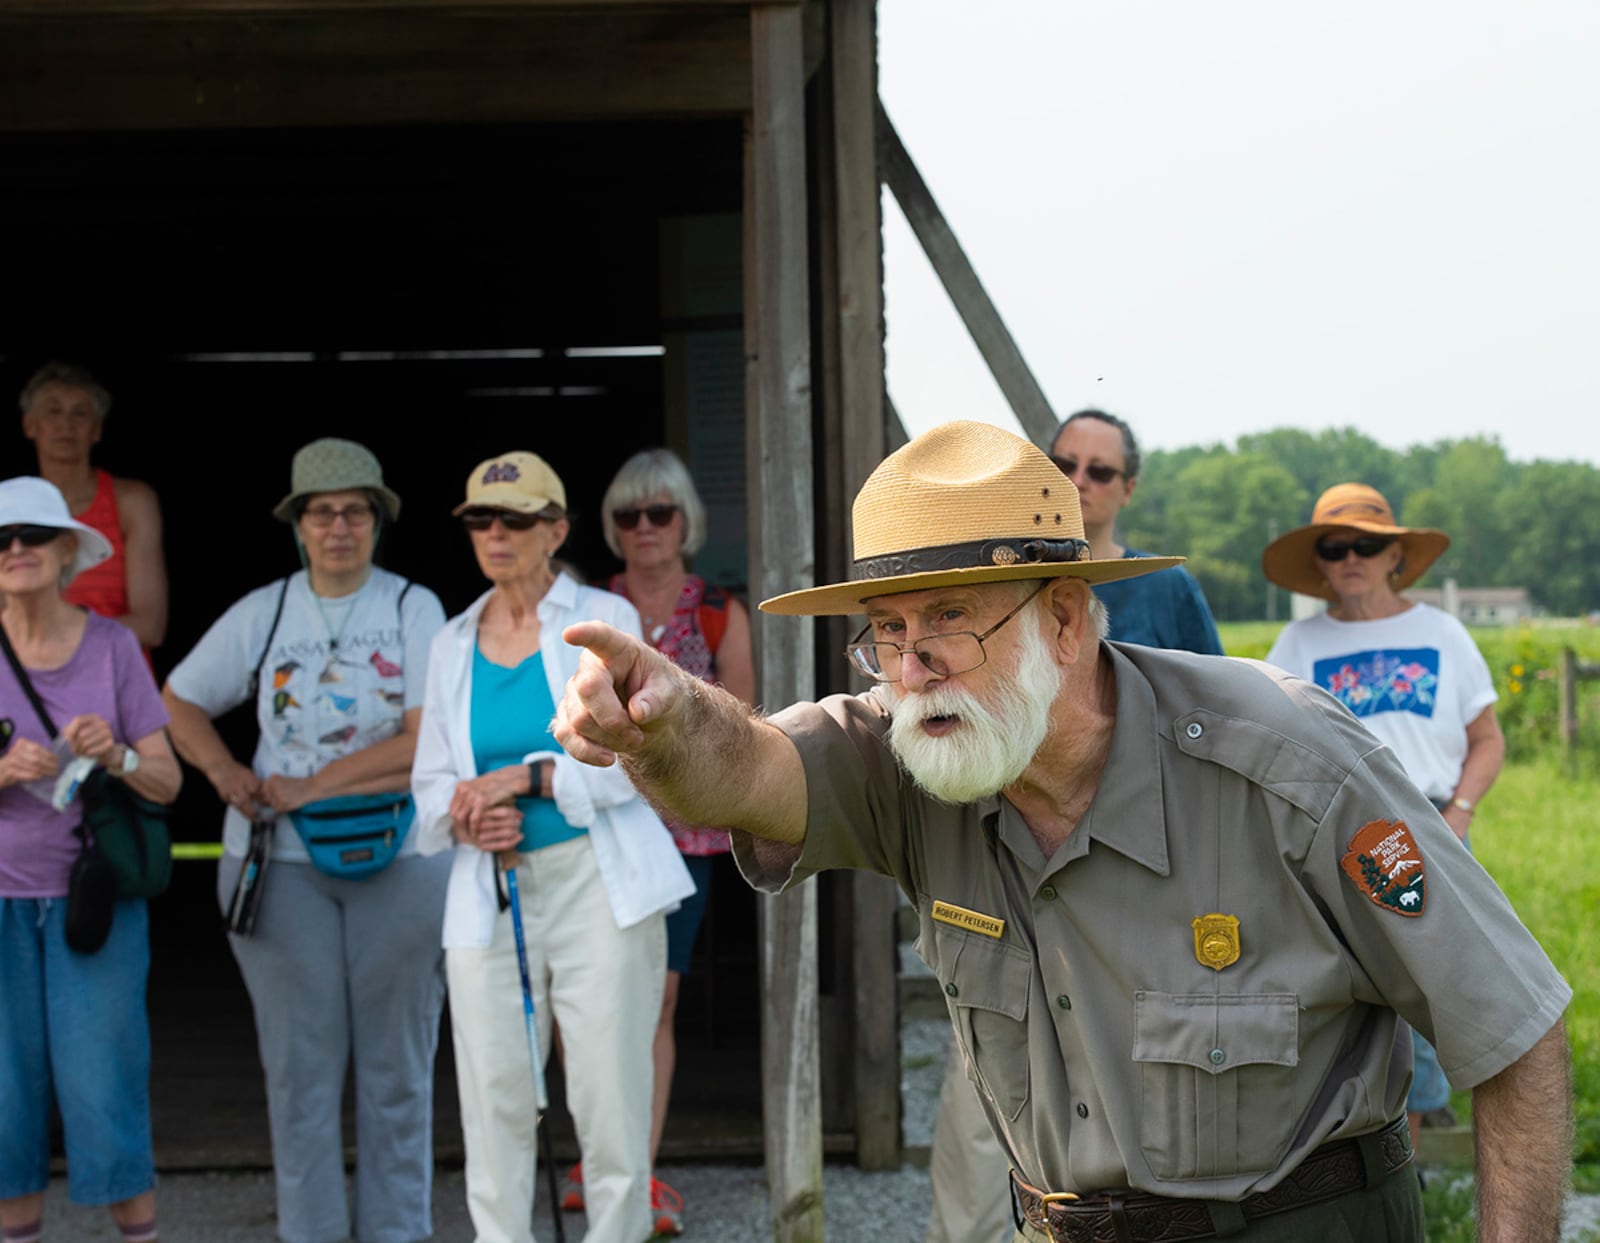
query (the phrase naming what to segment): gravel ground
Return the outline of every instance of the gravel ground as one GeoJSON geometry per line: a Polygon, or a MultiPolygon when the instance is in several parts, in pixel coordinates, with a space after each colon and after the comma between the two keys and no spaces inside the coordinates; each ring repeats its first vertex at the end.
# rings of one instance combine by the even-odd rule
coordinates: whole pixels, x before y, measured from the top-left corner
{"type": "MultiPolygon", "coordinates": [[[[162,1177],[158,1198],[162,1243],[274,1243],[273,1180],[266,1172],[173,1173],[162,1177]]],[[[928,1170],[909,1164],[896,1171],[867,1174],[845,1164],[825,1167],[824,1207],[827,1239],[834,1243],[921,1243],[930,1192],[928,1170]]],[[[687,1239],[710,1243],[758,1243],[771,1238],[765,1177],[761,1166],[685,1165],[660,1167],[658,1174],[685,1196],[687,1239]]],[[[903,1129],[908,1148],[930,1144],[950,1032],[945,1019],[907,1020],[902,1031],[903,1129]]],[[[53,1181],[47,1200],[45,1241],[83,1243],[118,1243],[119,1236],[105,1211],[68,1205],[63,1180],[53,1181]]],[[[469,1243],[474,1238],[466,1212],[462,1171],[441,1168],[434,1183],[436,1241],[440,1243],[469,1243]]],[[[1569,1202],[1562,1243],[1592,1243],[1600,1238],[1600,1196],[1573,1196],[1569,1202]]],[[[555,1237],[548,1205],[541,1200],[533,1223],[540,1243],[552,1243],[555,1237]]],[[[579,1243],[584,1232],[582,1215],[565,1215],[566,1239],[579,1243]]]]}
{"type": "MultiPolygon", "coordinates": [[[[268,1172],[168,1173],[159,1180],[158,1207],[162,1243],[271,1243],[275,1240],[272,1177],[268,1172]]],[[[827,1239],[841,1243],[921,1243],[930,1191],[927,1169],[907,1165],[896,1171],[866,1174],[849,1165],[828,1165],[825,1169],[824,1205],[827,1239]]],[[[658,1175],[685,1196],[687,1238],[710,1243],[771,1239],[765,1174],[760,1165],[702,1165],[660,1166],[658,1175]]],[[[907,1146],[930,1145],[949,1034],[948,1022],[940,1019],[907,1021],[902,1032],[903,1129],[907,1146]]],[[[53,1180],[47,1199],[45,1243],[118,1243],[120,1237],[103,1209],[76,1208],[67,1202],[64,1179],[53,1180]]],[[[470,1243],[473,1234],[466,1211],[462,1171],[458,1168],[438,1170],[434,1186],[435,1239],[442,1243],[470,1243]]],[[[539,1203],[533,1220],[539,1243],[552,1243],[555,1237],[541,1170],[539,1203]]],[[[581,1213],[564,1215],[566,1239],[579,1243],[585,1230],[581,1213]]]]}

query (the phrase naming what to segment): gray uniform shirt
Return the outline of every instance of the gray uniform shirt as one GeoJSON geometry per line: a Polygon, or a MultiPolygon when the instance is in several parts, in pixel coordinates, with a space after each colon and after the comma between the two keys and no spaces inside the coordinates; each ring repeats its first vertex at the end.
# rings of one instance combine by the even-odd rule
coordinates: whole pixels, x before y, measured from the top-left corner
{"type": "Polygon", "coordinates": [[[939,978],[970,1076],[1014,1167],[1035,1186],[1079,1193],[1127,1187],[1172,1196],[1236,1199],[1274,1186],[1321,1142],[1372,1131],[1402,1114],[1411,1068],[1408,1020],[1433,1041],[1452,1083],[1466,1088],[1493,1076],[1527,1051],[1561,1016],[1572,993],[1496,887],[1384,748],[1329,695],[1262,663],[1105,643],[1116,678],[1117,714],[1111,752],[1092,805],[1055,857],[1046,861],[1018,812],[1000,797],[961,807],[931,800],[899,768],[884,738],[888,709],[874,692],[795,706],[772,718],[798,745],[808,781],[807,839],[788,852],[734,833],[737,861],[752,885],[773,892],[824,869],[850,867],[892,875],[919,912],[918,952],[939,978]]]}

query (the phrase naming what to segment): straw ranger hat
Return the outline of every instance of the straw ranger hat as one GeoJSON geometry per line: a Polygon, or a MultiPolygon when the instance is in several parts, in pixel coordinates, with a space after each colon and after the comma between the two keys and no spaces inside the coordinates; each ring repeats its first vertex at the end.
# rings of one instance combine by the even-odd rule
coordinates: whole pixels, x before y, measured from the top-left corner
{"type": "Polygon", "coordinates": [[[854,562],[850,581],[787,593],[762,602],[761,611],[786,615],[846,615],[863,612],[869,598],[946,586],[1070,576],[1096,582],[1132,577],[1180,564],[1181,556],[1090,560],[1075,486],[1041,450],[1012,433],[984,423],[960,421],[936,426],[887,457],[866,480],[853,505],[854,562]]]}
{"type": "Polygon", "coordinates": [[[370,491],[380,499],[386,520],[398,520],[401,502],[397,494],[384,485],[380,463],[371,451],[359,443],[344,439],[329,437],[310,442],[297,451],[292,461],[290,493],[273,508],[273,515],[281,521],[291,524],[295,519],[295,504],[302,497],[320,493],[357,490],[370,491]]]}
{"type": "Polygon", "coordinates": [[[1262,555],[1263,573],[1270,582],[1300,594],[1336,601],[1338,597],[1315,564],[1315,545],[1323,536],[1346,528],[1396,538],[1404,553],[1392,585],[1399,591],[1415,582],[1449,546],[1449,537],[1438,529],[1399,526],[1385,497],[1373,487],[1352,481],[1328,488],[1317,500],[1310,524],[1288,532],[1268,545],[1262,555]]]}
{"type": "Polygon", "coordinates": [[[64,568],[61,586],[65,586],[81,572],[109,558],[113,551],[110,541],[99,531],[71,517],[69,506],[57,486],[42,478],[33,476],[20,476],[0,482],[0,527],[31,525],[58,529],[76,535],[77,545],[73,561],[64,568]]]}

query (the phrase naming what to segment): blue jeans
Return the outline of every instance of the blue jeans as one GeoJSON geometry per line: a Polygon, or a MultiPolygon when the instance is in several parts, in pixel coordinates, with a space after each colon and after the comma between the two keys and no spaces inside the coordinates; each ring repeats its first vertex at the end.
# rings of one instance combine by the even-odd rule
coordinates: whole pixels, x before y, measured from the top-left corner
{"type": "Polygon", "coordinates": [[[151,1190],[155,1184],[149,1108],[150,1045],[145,996],[149,964],[148,913],[144,899],[118,900],[108,941],[96,954],[82,955],[68,949],[64,936],[66,898],[0,898],[0,1200],[43,1192],[49,1183],[49,1124],[52,1093],[62,1116],[70,1201],[80,1205],[116,1204],[151,1190]]]}

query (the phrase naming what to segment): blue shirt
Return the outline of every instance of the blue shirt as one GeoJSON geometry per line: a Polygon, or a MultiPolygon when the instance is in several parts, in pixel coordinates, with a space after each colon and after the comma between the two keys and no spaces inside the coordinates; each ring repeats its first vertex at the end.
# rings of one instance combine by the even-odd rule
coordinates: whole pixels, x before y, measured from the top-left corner
{"type": "MultiPolygon", "coordinates": [[[[511,669],[492,663],[475,645],[471,681],[470,733],[475,763],[479,774],[522,763],[524,756],[535,750],[560,750],[551,729],[556,709],[544,673],[541,653],[535,652],[511,669]]],[[[571,826],[548,797],[526,796],[517,798],[516,805],[523,814],[523,835],[517,850],[527,852],[580,836],[585,830],[571,826]]]]}
{"type": "MultiPolygon", "coordinates": [[[[1224,654],[1219,634],[1198,582],[1180,565],[1140,576],[1093,584],[1092,589],[1108,610],[1110,625],[1109,638],[1115,641],[1208,654],[1224,654]]],[[[1147,557],[1154,554],[1128,549],[1122,555],[1130,558],[1147,557]]]]}

